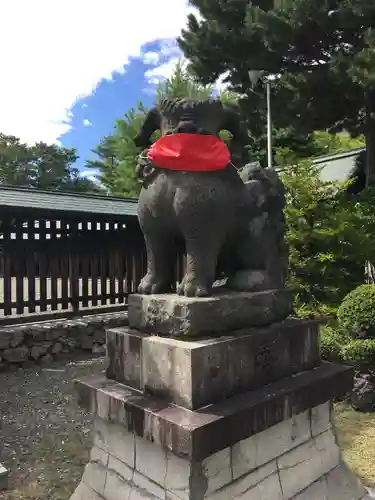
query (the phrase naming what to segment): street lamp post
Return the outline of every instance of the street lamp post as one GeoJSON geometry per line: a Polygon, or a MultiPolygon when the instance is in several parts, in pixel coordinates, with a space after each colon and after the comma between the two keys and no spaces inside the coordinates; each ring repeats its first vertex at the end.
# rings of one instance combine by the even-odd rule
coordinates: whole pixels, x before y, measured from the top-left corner
{"type": "Polygon", "coordinates": [[[268,167],[272,167],[272,121],[271,98],[271,80],[273,79],[271,75],[264,77],[264,70],[249,70],[248,75],[253,89],[261,78],[265,81],[266,87],[266,95],[267,117],[267,159],[268,167]]]}

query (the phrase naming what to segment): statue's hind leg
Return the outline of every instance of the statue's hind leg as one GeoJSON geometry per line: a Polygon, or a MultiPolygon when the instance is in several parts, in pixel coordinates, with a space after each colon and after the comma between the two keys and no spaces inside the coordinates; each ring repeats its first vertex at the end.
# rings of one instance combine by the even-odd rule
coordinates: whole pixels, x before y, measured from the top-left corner
{"type": "Polygon", "coordinates": [[[173,239],[165,235],[154,232],[145,234],[145,239],[147,254],[147,273],[143,278],[138,288],[138,292],[144,294],[171,293],[173,276],[175,255],[174,254],[174,244],[173,239]]]}
{"type": "Polygon", "coordinates": [[[218,233],[207,228],[204,232],[204,234],[196,235],[196,237],[185,238],[186,246],[186,270],[184,278],[177,288],[178,294],[193,297],[200,297],[209,296],[212,290],[212,286],[215,279],[218,257],[224,238],[222,230],[218,233]]]}

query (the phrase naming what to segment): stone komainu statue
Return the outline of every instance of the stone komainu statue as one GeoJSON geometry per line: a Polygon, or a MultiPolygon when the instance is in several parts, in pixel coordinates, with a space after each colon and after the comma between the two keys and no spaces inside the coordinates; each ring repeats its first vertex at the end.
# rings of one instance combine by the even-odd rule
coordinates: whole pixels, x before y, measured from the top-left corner
{"type": "Polygon", "coordinates": [[[149,111],[142,128],[135,140],[136,145],[145,148],[150,148],[148,158],[141,155],[137,170],[143,186],[139,199],[138,210],[139,222],[144,235],[147,252],[147,272],[139,286],[139,293],[166,293],[172,291],[175,258],[178,245],[183,241],[186,252],[186,273],[177,290],[180,295],[201,297],[210,295],[216,278],[226,279],[228,288],[245,291],[284,287],[286,274],[287,256],[285,243],[284,196],[283,186],[275,171],[261,168],[257,165],[246,165],[240,172],[232,165],[244,163],[248,135],[237,113],[217,100],[198,101],[186,99],[166,100],[149,111]],[[213,151],[223,151],[220,147],[227,148],[217,137],[221,130],[228,130],[232,135],[227,161],[217,169],[211,169],[207,159],[207,169],[196,170],[194,165],[187,162],[183,168],[165,168],[150,155],[150,151],[159,144],[151,145],[151,137],[156,130],[160,130],[169,153],[175,139],[178,143],[178,157],[194,157],[191,144],[196,144],[195,157],[199,163],[199,147],[203,157],[213,144],[213,151]],[[165,136],[175,136],[170,139],[165,136]]]}

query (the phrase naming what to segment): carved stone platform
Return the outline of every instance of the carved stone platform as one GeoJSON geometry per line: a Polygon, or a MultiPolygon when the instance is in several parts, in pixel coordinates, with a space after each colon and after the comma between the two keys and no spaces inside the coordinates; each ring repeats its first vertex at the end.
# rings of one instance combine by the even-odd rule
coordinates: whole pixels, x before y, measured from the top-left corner
{"type": "Polygon", "coordinates": [[[152,295],[143,295],[135,294],[129,296],[129,323],[130,327],[149,333],[173,337],[217,336],[227,332],[247,327],[268,325],[284,319],[290,314],[292,306],[292,296],[288,290],[269,290],[258,292],[229,292],[218,288],[216,294],[210,297],[197,299],[172,294],[152,295]]]}
{"type": "MultiPolygon", "coordinates": [[[[81,482],[70,500],[235,500],[366,500],[370,498],[365,489],[343,463],[332,425],[331,400],[347,393],[352,385],[352,368],[321,361],[318,346],[318,326],[316,322],[289,319],[263,328],[246,327],[217,338],[197,338],[192,342],[154,336],[129,328],[112,329],[107,332],[107,368],[105,374],[78,381],[77,386],[80,404],[95,416],[94,445],[81,482]]],[[[136,304],[146,303],[135,298],[136,304]]],[[[216,303],[214,308],[222,318],[216,303]]]]}
{"type": "Polygon", "coordinates": [[[230,399],[225,402],[192,411],[142,394],[104,376],[92,377],[78,383],[80,405],[95,414],[94,445],[80,485],[71,500],[119,500],[123,498],[165,500],[225,500],[239,499],[260,500],[337,500],[358,500],[366,497],[366,491],[342,462],[332,427],[330,400],[335,396],[345,393],[351,384],[351,370],[345,367],[324,363],[318,367],[230,399]]]}
{"type": "Polygon", "coordinates": [[[106,372],[108,378],[143,391],[148,394],[190,409],[195,409],[218,402],[290,375],[317,367],[321,362],[318,339],[318,324],[314,322],[289,319],[266,328],[246,328],[216,339],[199,339],[189,342],[164,337],[152,336],[127,328],[108,329],[107,334],[107,348],[108,366],[106,372]]]}

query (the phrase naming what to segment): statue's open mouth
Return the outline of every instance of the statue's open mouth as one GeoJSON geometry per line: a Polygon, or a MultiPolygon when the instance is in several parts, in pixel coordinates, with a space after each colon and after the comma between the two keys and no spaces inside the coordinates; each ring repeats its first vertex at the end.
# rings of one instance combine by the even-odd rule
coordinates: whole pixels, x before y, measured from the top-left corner
{"type": "Polygon", "coordinates": [[[172,170],[202,172],[209,171],[223,170],[230,164],[231,160],[230,152],[226,144],[219,138],[213,135],[205,135],[180,133],[163,136],[154,143],[148,150],[148,159],[158,167],[172,170]]]}

